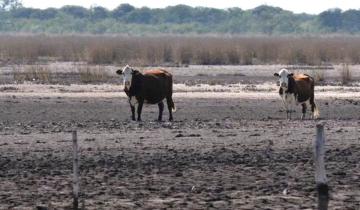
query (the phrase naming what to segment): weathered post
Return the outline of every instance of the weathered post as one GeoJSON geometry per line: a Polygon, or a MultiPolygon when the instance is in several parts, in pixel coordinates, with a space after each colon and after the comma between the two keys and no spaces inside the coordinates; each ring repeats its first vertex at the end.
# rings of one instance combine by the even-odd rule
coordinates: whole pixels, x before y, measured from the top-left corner
{"type": "Polygon", "coordinates": [[[314,146],[314,150],[315,174],[316,185],[318,196],[318,209],[321,210],[327,210],[328,208],[329,196],[329,188],[328,188],[326,175],[325,168],[324,155],[325,157],[325,146],[324,125],[322,124],[317,124],[316,127],[316,138],[314,146]]]}
{"type": "Polygon", "coordinates": [[[73,147],[73,208],[74,210],[78,210],[78,206],[79,202],[78,197],[79,199],[79,165],[78,160],[79,162],[78,154],[78,150],[77,135],[77,131],[73,131],[72,133],[73,147]]]}

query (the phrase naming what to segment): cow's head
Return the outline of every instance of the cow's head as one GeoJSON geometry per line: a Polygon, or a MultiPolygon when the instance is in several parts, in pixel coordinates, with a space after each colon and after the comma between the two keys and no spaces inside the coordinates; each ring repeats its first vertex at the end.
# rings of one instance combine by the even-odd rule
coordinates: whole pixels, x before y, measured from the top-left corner
{"type": "Polygon", "coordinates": [[[279,78],[277,79],[279,79],[278,84],[281,88],[288,89],[289,82],[289,78],[293,76],[293,73],[291,73],[286,69],[281,69],[278,73],[274,73],[274,76],[279,78]]]}
{"type": "Polygon", "coordinates": [[[131,86],[132,78],[134,74],[137,70],[134,69],[128,65],[125,66],[125,67],[116,71],[117,74],[122,75],[123,75],[123,80],[124,88],[128,90],[129,90],[131,86]]]}

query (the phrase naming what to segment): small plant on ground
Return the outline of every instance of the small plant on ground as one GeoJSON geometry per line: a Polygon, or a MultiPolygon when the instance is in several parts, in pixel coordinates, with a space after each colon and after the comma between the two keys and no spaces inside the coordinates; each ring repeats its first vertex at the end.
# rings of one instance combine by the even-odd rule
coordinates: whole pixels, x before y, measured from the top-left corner
{"type": "Polygon", "coordinates": [[[342,64],[340,69],[341,79],[342,84],[345,85],[347,84],[352,80],[351,69],[350,69],[348,64],[347,63],[343,63],[345,64],[342,64]]]}

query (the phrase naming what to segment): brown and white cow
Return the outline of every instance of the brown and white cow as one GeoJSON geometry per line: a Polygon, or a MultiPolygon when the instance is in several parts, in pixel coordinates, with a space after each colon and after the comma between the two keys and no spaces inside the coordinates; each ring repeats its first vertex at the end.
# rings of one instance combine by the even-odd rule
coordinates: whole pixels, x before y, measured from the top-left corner
{"type": "Polygon", "coordinates": [[[306,74],[295,74],[291,73],[286,69],[282,69],[278,72],[273,75],[279,78],[279,93],[281,97],[285,107],[287,115],[287,119],[291,118],[292,106],[302,104],[302,114],[301,119],[304,119],[305,117],[308,102],[311,106],[311,110],[313,114],[314,120],[320,116],[319,110],[317,106],[314,101],[314,79],[310,76],[306,74]]]}
{"type": "Polygon", "coordinates": [[[158,104],[159,110],[158,120],[161,121],[163,112],[164,106],[163,100],[166,99],[169,112],[169,120],[172,121],[173,119],[172,112],[176,110],[172,97],[173,88],[173,84],[172,75],[168,72],[162,69],[158,69],[148,70],[143,73],[127,65],[122,69],[117,70],[116,73],[123,76],[124,90],[127,95],[128,96],[132,114],[131,118],[135,121],[135,105],[138,104],[137,109],[137,120],[141,122],[141,116],[142,108],[144,103],[153,104],[158,104]]]}

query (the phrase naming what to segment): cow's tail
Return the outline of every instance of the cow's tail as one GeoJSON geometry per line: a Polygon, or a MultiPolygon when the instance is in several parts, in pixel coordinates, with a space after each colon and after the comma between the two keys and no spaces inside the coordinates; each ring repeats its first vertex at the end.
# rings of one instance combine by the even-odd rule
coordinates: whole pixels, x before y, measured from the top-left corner
{"type": "Polygon", "coordinates": [[[314,119],[318,119],[320,116],[320,111],[317,105],[316,104],[315,102],[314,104],[314,110],[313,115],[314,119]]]}
{"type": "Polygon", "coordinates": [[[314,100],[314,94],[315,86],[315,82],[313,78],[310,79],[312,79],[311,84],[311,86],[312,96],[310,100],[312,103],[314,108],[313,113],[313,117],[314,119],[318,119],[320,116],[320,111],[317,105],[314,100]]]}
{"type": "Polygon", "coordinates": [[[170,98],[171,108],[172,108],[172,112],[176,112],[176,110],[177,110],[175,105],[172,99],[173,98],[170,98]]]}
{"type": "Polygon", "coordinates": [[[172,112],[176,112],[176,110],[177,110],[172,98],[173,90],[173,79],[171,74],[169,74],[170,82],[170,91],[169,95],[170,97],[168,98],[171,106],[172,112]]]}

